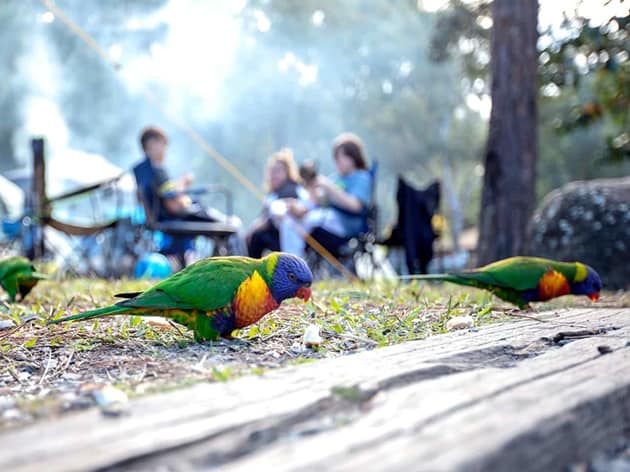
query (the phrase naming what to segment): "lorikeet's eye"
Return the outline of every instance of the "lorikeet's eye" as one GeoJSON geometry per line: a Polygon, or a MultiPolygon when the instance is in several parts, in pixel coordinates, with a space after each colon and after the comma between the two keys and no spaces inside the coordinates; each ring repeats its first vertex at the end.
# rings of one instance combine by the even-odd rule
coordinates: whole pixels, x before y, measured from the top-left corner
{"type": "Polygon", "coordinates": [[[290,281],[295,282],[297,280],[296,276],[293,272],[289,272],[288,277],[290,281]]]}

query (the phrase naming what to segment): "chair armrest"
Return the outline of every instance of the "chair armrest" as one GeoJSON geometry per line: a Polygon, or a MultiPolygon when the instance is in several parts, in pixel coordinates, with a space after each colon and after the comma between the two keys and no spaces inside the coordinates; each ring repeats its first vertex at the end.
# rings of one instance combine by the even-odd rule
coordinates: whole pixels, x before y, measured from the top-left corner
{"type": "Polygon", "coordinates": [[[233,213],[233,197],[232,190],[228,187],[224,185],[220,184],[211,184],[200,187],[196,187],[188,189],[186,193],[190,195],[198,195],[211,194],[216,193],[224,195],[226,203],[226,212],[227,216],[231,216],[233,213]]]}

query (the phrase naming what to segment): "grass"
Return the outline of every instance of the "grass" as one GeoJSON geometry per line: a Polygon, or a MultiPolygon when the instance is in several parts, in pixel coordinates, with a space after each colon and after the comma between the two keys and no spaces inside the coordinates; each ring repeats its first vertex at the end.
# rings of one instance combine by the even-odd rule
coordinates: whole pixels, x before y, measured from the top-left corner
{"type": "MultiPolygon", "coordinates": [[[[12,321],[16,326],[0,331],[0,429],[94,405],[91,392],[105,385],[113,385],[133,396],[173,389],[204,381],[226,381],[242,375],[263,375],[271,369],[289,365],[300,365],[321,359],[423,338],[446,332],[446,322],[454,316],[471,315],[476,326],[508,319],[519,313],[485,292],[451,285],[372,283],[366,285],[331,282],[315,284],[313,301],[305,304],[297,300],[283,303],[282,307],[256,324],[234,333],[237,339],[199,344],[193,341],[192,332],[157,319],[121,316],[47,326],[47,320],[110,304],[114,293],[141,290],[151,285],[149,281],[135,280],[106,281],[95,278],[41,282],[23,303],[0,305],[0,322],[12,321]],[[305,348],[302,343],[303,330],[310,324],[318,324],[324,342],[317,349],[305,348]]],[[[591,304],[588,300],[568,297],[537,307],[541,309],[591,304]]],[[[629,294],[608,295],[603,298],[601,305],[629,306],[629,294]]]]}

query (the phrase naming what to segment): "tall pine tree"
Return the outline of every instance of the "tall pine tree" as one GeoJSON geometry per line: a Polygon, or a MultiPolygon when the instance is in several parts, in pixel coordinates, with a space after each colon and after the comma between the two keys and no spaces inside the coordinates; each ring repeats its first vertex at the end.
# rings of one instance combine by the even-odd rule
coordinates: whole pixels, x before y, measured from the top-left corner
{"type": "Polygon", "coordinates": [[[524,248],[526,227],[535,203],[535,172],[537,156],[537,28],[538,0],[494,0],[492,7],[493,28],[491,42],[492,106],[487,147],[485,157],[485,169],[480,218],[479,262],[484,263],[522,253],[524,248]]]}

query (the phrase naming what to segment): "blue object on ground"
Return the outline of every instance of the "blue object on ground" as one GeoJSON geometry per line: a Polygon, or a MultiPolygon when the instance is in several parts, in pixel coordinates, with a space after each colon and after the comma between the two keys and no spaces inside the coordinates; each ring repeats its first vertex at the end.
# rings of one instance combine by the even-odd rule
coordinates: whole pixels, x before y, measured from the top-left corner
{"type": "Polygon", "coordinates": [[[148,253],[141,257],[136,264],[134,274],[136,278],[166,278],[172,274],[172,270],[167,257],[159,253],[148,253]]]}
{"type": "Polygon", "coordinates": [[[7,218],[2,219],[2,231],[6,236],[7,238],[11,239],[16,238],[20,234],[22,223],[20,219],[14,221],[7,218]]]}

